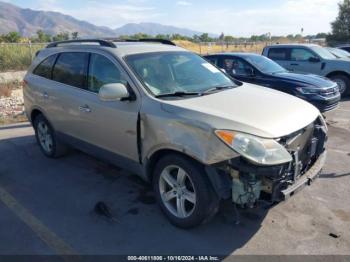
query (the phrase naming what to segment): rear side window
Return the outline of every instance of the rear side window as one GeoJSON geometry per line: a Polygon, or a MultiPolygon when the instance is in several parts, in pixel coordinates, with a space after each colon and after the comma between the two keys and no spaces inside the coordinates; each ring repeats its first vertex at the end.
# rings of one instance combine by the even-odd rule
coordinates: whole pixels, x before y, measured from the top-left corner
{"type": "Polygon", "coordinates": [[[56,54],[50,56],[43,61],[34,69],[33,74],[49,79],[51,79],[52,68],[57,56],[56,54]]]}
{"type": "Polygon", "coordinates": [[[101,55],[95,54],[91,54],[90,63],[89,67],[88,90],[94,92],[98,93],[100,88],[105,84],[116,83],[121,83],[126,84],[127,82],[116,65],[107,58],[101,55]]]}
{"type": "Polygon", "coordinates": [[[87,67],[89,54],[80,52],[74,52],[70,53],[62,53],[60,54],[56,63],[54,67],[52,80],[76,87],[81,88],[85,88],[86,84],[87,74],[87,67]]]}
{"type": "Polygon", "coordinates": [[[288,60],[288,49],[286,48],[271,48],[268,53],[268,57],[273,60],[288,60]]]}

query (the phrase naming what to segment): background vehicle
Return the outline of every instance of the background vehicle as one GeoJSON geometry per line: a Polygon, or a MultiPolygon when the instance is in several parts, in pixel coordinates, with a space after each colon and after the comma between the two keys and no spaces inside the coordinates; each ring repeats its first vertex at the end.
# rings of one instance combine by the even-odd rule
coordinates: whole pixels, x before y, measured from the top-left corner
{"type": "Polygon", "coordinates": [[[348,52],[350,52],[350,44],[346,44],[348,45],[341,45],[336,48],[338,48],[344,50],[348,52]]]}
{"type": "Polygon", "coordinates": [[[257,200],[263,197],[272,202],[284,200],[315,179],[323,166],[326,156],[325,145],[327,130],[324,120],[316,108],[300,99],[273,90],[235,81],[199,56],[176,46],[166,40],[153,40],[161,43],[114,42],[99,39],[95,40],[77,40],[55,43],[40,51],[25,77],[24,100],[27,114],[34,127],[37,141],[43,153],[49,157],[58,157],[64,154],[67,144],[136,173],[152,184],[161,209],[174,225],[185,228],[192,227],[209,220],[217,212],[220,199],[230,199],[236,204],[253,207],[257,200]]]}
{"type": "Polygon", "coordinates": [[[259,85],[271,88],[290,94],[294,95],[307,101],[313,104],[322,112],[330,110],[334,108],[338,105],[340,99],[340,95],[337,84],[320,76],[308,74],[309,75],[291,73],[270,59],[260,55],[245,53],[224,53],[222,54],[218,54],[205,56],[206,59],[220,68],[225,69],[226,72],[235,78],[242,81],[259,85]]]}
{"type": "Polygon", "coordinates": [[[350,61],[348,60],[336,58],[335,56],[326,49],[318,45],[306,44],[288,44],[284,45],[274,45],[265,47],[263,51],[263,55],[275,61],[288,70],[297,73],[310,73],[315,74],[329,78],[338,84],[341,95],[348,95],[350,88],[350,61]]]}
{"type": "Polygon", "coordinates": [[[326,47],[327,51],[328,50],[334,55],[338,58],[350,58],[350,53],[348,51],[338,48],[326,47]]]}

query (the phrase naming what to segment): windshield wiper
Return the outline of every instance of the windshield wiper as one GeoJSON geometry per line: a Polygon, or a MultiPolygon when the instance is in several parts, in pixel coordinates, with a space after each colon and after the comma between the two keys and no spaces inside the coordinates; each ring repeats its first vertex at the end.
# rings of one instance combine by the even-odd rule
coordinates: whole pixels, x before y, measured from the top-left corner
{"type": "Polygon", "coordinates": [[[176,91],[178,92],[168,93],[158,95],[154,96],[157,98],[168,97],[175,97],[192,96],[199,96],[203,93],[196,92],[192,92],[176,91]]]}
{"type": "Polygon", "coordinates": [[[227,89],[231,89],[235,87],[236,86],[230,85],[226,85],[224,86],[215,86],[208,89],[202,92],[201,94],[207,94],[212,92],[219,91],[227,89]]]}

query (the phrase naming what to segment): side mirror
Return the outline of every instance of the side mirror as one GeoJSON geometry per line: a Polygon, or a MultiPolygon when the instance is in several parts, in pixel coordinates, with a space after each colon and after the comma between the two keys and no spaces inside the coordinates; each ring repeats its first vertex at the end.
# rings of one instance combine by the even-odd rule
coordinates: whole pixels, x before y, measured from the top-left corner
{"type": "Polygon", "coordinates": [[[248,76],[253,77],[255,77],[255,72],[253,68],[246,68],[245,70],[248,76]]]}
{"type": "Polygon", "coordinates": [[[122,100],[126,99],[130,97],[130,95],[126,86],[127,85],[125,85],[121,83],[109,83],[111,84],[106,84],[101,87],[98,94],[101,101],[115,101],[122,100]]]}
{"type": "Polygon", "coordinates": [[[316,63],[320,62],[320,58],[316,57],[310,57],[309,60],[309,62],[316,63]]]}

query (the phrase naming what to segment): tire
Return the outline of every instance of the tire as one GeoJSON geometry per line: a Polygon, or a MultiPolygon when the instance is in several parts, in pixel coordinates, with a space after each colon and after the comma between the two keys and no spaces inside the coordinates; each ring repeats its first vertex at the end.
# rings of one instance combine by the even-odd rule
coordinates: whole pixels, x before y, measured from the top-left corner
{"type": "Polygon", "coordinates": [[[338,74],[331,76],[330,79],[338,84],[341,95],[343,97],[347,95],[349,95],[350,91],[350,79],[348,76],[340,74],[338,74]]]}
{"type": "Polygon", "coordinates": [[[173,225],[182,228],[192,228],[210,220],[217,212],[219,205],[219,198],[213,189],[205,173],[204,167],[190,159],[177,154],[169,154],[158,161],[154,170],[153,185],[157,200],[163,212],[173,225]],[[175,185],[172,188],[171,184],[175,185]]]}
{"type": "Polygon", "coordinates": [[[62,143],[58,140],[54,130],[50,124],[45,117],[41,114],[37,116],[36,116],[33,122],[33,124],[35,132],[35,136],[38,144],[41,150],[44,155],[50,158],[56,158],[60,157],[64,155],[68,152],[68,147],[62,143]]]}

